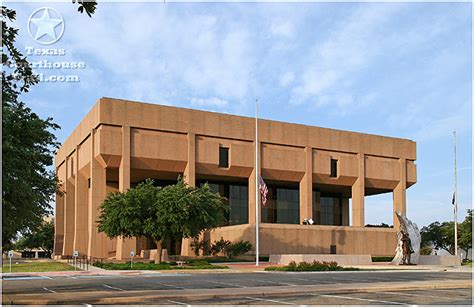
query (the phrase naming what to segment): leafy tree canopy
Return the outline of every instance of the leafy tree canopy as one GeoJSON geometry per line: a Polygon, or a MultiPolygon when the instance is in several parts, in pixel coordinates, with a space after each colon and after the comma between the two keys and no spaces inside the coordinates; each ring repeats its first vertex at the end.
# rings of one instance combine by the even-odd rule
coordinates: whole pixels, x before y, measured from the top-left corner
{"type": "MultiPolygon", "coordinates": [[[[51,118],[42,119],[22,102],[19,98],[20,94],[28,92],[32,86],[38,83],[38,79],[22,52],[15,45],[19,30],[10,26],[16,18],[16,12],[2,5],[1,9],[2,21],[2,104],[2,180],[3,184],[2,201],[2,247],[4,251],[10,248],[13,241],[19,233],[27,233],[32,231],[42,223],[43,216],[51,213],[50,203],[57,188],[57,183],[54,171],[49,168],[53,163],[53,154],[58,145],[53,131],[60,128],[51,118]]],[[[90,17],[95,11],[96,1],[78,1],[78,11],[87,13],[90,17]]]]}
{"type": "Polygon", "coordinates": [[[54,224],[51,220],[51,222],[44,222],[33,232],[26,233],[15,245],[17,249],[41,249],[50,253],[52,253],[54,242],[54,224]]]}
{"type": "Polygon", "coordinates": [[[158,250],[156,262],[160,262],[161,252],[161,242],[167,239],[176,239],[196,237],[203,231],[220,226],[224,221],[228,208],[226,202],[217,193],[213,193],[207,184],[199,188],[189,187],[181,177],[177,183],[163,188],[154,186],[153,181],[149,179],[126,192],[117,192],[109,194],[102,204],[98,222],[100,232],[104,232],[110,238],[119,236],[128,237],[138,237],[143,236],[156,241],[158,250]]]}
{"type": "Polygon", "coordinates": [[[458,231],[459,229],[459,234],[458,243],[461,248],[467,251],[470,248],[472,248],[472,218],[473,210],[469,209],[464,221],[460,224],[459,223],[458,231]]]}
{"type": "MultiPolygon", "coordinates": [[[[432,244],[437,248],[445,249],[454,255],[454,222],[443,222],[441,223],[436,221],[421,229],[422,242],[422,246],[428,246],[432,244]]],[[[458,246],[465,250],[472,248],[472,210],[467,210],[468,214],[463,222],[458,224],[458,246]]]]}

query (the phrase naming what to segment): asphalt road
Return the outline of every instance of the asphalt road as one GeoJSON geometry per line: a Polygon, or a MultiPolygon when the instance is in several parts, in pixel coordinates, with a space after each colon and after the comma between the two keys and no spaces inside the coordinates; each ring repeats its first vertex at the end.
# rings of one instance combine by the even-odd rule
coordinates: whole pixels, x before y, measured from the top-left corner
{"type": "Polygon", "coordinates": [[[3,277],[3,304],[18,303],[34,303],[55,302],[66,302],[72,304],[84,304],[111,303],[112,301],[97,300],[90,295],[96,294],[102,298],[128,297],[128,300],[114,303],[141,304],[283,304],[456,304],[472,305],[471,287],[454,287],[448,285],[472,280],[472,274],[468,272],[421,272],[392,271],[390,272],[356,272],[292,273],[287,272],[275,273],[256,272],[252,273],[196,273],[188,274],[180,273],[172,274],[162,273],[128,276],[108,276],[104,275],[90,276],[72,276],[50,277],[45,276],[27,277],[3,277]],[[209,293],[207,298],[186,297],[186,293],[199,294],[209,293]],[[424,285],[425,289],[405,287],[401,290],[400,285],[413,285],[424,285]],[[373,285],[380,285],[377,289],[368,291],[363,289],[373,285]],[[257,289],[266,289],[268,294],[260,295],[257,289]],[[431,282],[438,284],[437,289],[427,287],[431,282]],[[293,293],[299,290],[304,293],[293,293]],[[391,284],[398,287],[390,288],[391,284]],[[163,293],[166,297],[160,298],[163,293]]]}

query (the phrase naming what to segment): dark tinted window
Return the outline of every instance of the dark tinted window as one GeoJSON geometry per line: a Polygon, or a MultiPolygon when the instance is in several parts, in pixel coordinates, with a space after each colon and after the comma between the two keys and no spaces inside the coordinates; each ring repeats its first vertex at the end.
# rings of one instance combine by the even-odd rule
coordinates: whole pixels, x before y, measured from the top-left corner
{"type": "MultiPolygon", "coordinates": [[[[209,187],[213,192],[217,193],[221,196],[226,198],[229,206],[228,216],[226,216],[226,220],[225,225],[233,225],[244,224],[248,223],[248,189],[247,185],[241,184],[236,184],[225,182],[220,183],[218,182],[208,182],[209,187]]],[[[201,186],[208,181],[200,181],[199,186],[201,186]]]]}
{"type": "Polygon", "coordinates": [[[229,148],[224,147],[220,147],[219,150],[219,167],[221,167],[225,168],[229,167],[229,148]]]}
{"type": "Polygon", "coordinates": [[[331,159],[331,168],[330,177],[337,177],[337,168],[338,160],[334,159],[331,159]]]}
{"type": "Polygon", "coordinates": [[[299,224],[299,189],[291,187],[286,188],[282,187],[269,186],[269,192],[267,196],[267,202],[266,206],[262,206],[262,223],[299,224]]]}
{"type": "Polygon", "coordinates": [[[342,203],[341,198],[335,197],[320,197],[321,217],[321,225],[342,225],[342,203]]]}

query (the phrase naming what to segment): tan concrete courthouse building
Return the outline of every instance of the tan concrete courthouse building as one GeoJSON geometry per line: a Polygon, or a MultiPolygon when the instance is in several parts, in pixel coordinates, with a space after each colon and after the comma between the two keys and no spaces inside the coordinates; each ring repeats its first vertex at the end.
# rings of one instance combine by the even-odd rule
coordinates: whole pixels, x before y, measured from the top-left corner
{"type": "MultiPolygon", "coordinates": [[[[139,254],[140,250],[153,249],[152,242],[142,238],[126,239],[118,238],[110,239],[97,231],[98,208],[109,192],[126,190],[147,178],[155,179],[157,185],[173,184],[181,174],[191,187],[207,183],[229,201],[230,211],[226,225],[211,232],[210,239],[246,240],[255,243],[255,206],[260,206],[260,254],[327,254],[331,253],[348,254],[395,255],[397,222],[394,217],[394,228],[364,227],[364,196],[393,192],[393,206],[385,210],[406,212],[406,189],[416,182],[416,143],[409,140],[265,120],[258,120],[259,171],[269,189],[266,207],[255,203],[255,118],[245,117],[107,98],[101,98],[59,149],[56,156],[56,170],[64,192],[57,195],[56,208],[54,253],[58,256],[71,255],[75,249],[82,255],[105,258],[128,258],[131,249],[139,254]],[[315,225],[302,225],[302,220],[313,218],[315,225]]],[[[189,241],[183,239],[182,254],[189,253],[189,241]]]]}

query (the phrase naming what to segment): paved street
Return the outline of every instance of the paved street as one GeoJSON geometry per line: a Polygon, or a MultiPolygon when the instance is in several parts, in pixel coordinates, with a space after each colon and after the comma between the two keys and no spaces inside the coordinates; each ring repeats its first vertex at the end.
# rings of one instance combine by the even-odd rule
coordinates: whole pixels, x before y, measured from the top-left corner
{"type": "Polygon", "coordinates": [[[158,273],[129,276],[120,275],[114,276],[97,275],[93,276],[63,276],[51,277],[43,276],[3,277],[3,304],[45,304],[49,303],[92,304],[266,304],[451,304],[472,305],[471,284],[472,275],[468,272],[426,272],[400,271],[382,272],[372,271],[368,272],[269,273],[265,272],[241,273],[158,273]]]}

